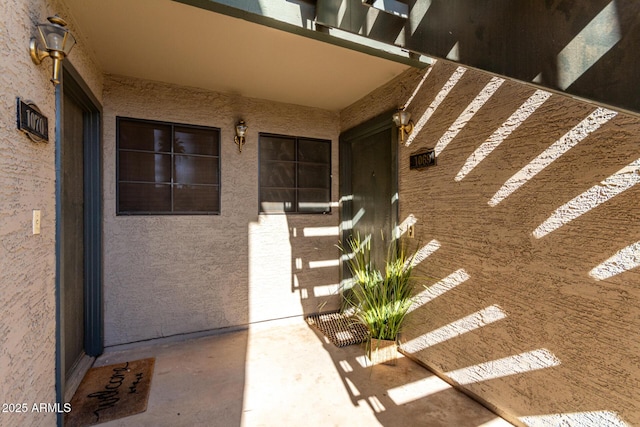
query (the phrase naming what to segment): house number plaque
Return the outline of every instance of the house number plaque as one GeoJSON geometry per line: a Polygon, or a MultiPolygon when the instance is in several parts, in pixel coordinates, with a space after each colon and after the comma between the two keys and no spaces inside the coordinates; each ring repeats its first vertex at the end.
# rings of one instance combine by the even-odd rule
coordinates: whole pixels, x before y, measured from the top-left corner
{"type": "Polygon", "coordinates": [[[410,156],[410,169],[421,169],[427,167],[436,165],[436,157],[434,149],[430,149],[420,153],[414,154],[410,156]]]}
{"type": "Polygon", "coordinates": [[[26,133],[29,138],[35,142],[48,141],[48,118],[41,113],[39,109],[35,104],[28,101],[24,101],[19,98],[17,100],[17,129],[26,133]]]}

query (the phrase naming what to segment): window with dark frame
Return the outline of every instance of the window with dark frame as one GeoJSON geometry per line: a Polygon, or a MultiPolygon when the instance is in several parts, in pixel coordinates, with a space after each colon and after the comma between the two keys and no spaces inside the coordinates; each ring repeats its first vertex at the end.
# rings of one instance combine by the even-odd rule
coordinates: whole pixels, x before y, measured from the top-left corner
{"type": "Polygon", "coordinates": [[[260,176],[259,181],[259,204],[261,213],[330,213],[331,181],[331,141],[318,139],[267,134],[260,134],[259,147],[260,176]]]}
{"type": "Polygon", "coordinates": [[[165,215],[180,214],[220,214],[220,129],[208,127],[117,117],[117,215],[130,215],[159,214],[165,215]]]}

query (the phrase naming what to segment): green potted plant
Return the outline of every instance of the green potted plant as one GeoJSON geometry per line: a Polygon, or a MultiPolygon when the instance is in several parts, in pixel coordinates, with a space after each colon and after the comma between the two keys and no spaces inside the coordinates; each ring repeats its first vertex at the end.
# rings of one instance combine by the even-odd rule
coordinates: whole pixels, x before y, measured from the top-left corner
{"type": "Polygon", "coordinates": [[[411,278],[415,253],[409,254],[404,246],[397,241],[393,241],[388,248],[383,273],[376,267],[371,259],[371,248],[370,239],[361,240],[359,236],[352,237],[347,240],[347,247],[339,246],[349,257],[348,265],[352,275],[352,285],[343,291],[344,302],[343,310],[351,313],[369,329],[369,339],[367,343],[367,353],[373,363],[395,364],[397,341],[404,319],[413,301],[412,293],[413,285],[411,278]]]}

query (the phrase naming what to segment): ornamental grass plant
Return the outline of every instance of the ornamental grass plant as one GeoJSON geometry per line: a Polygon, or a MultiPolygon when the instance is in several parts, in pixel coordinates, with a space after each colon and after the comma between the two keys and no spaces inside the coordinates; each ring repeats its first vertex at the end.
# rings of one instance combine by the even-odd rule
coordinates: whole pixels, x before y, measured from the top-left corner
{"type": "Polygon", "coordinates": [[[349,257],[348,263],[352,276],[351,287],[343,291],[343,310],[354,314],[354,316],[368,328],[371,339],[396,340],[406,315],[413,301],[412,295],[413,283],[411,277],[415,253],[408,253],[405,247],[396,240],[389,245],[383,273],[375,266],[371,258],[371,238],[362,240],[358,234],[349,238],[346,243],[346,247],[340,245],[340,250],[349,257]]]}

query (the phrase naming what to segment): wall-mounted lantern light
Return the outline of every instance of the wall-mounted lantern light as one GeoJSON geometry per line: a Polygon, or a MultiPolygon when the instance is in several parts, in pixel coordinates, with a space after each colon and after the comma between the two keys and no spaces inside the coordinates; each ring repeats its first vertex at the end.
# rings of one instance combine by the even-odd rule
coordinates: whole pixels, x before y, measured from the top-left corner
{"type": "Polygon", "coordinates": [[[414,124],[410,119],[412,115],[408,112],[404,111],[404,108],[399,108],[397,112],[393,114],[393,120],[394,124],[398,127],[400,135],[401,142],[404,142],[404,136],[406,135],[408,136],[413,130],[414,124]]]}
{"type": "Polygon", "coordinates": [[[59,84],[61,62],[69,53],[75,44],[76,40],[66,27],[67,23],[63,19],[56,15],[48,18],[48,23],[37,24],[38,38],[31,38],[29,47],[31,58],[36,65],[40,64],[45,57],[51,57],[53,61],[53,69],[51,81],[55,85],[59,84]]]}
{"type": "Polygon", "coordinates": [[[238,145],[239,151],[240,152],[242,152],[242,148],[245,142],[245,135],[248,127],[246,125],[244,121],[245,120],[240,120],[236,125],[235,127],[236,135],[234,138],[235,143],[238,145]]]}

